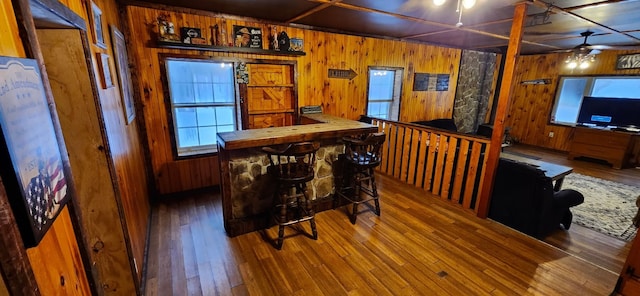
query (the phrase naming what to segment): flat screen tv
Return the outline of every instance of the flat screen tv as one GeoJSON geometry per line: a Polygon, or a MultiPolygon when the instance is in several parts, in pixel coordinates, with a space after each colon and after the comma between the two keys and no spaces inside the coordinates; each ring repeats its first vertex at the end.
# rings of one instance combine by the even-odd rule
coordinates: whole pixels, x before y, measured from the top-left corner
{"type": "Polygon", "coordinates": [[[578,124],[594,124],[600,126],[631,127],[636,127],[640,126],[640,99],[618,98],[592,97],[587,96],[583,98],[577,121],[578,124]]]}

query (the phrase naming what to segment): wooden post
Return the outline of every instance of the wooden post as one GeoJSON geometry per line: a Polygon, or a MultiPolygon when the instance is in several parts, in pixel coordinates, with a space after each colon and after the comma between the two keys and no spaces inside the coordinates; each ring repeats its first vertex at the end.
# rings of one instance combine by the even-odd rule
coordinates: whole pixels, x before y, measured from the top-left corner
{"type": "Polygon", "coordinates": [[[526,3],[522,2],[515,7],[509,43],[505,57],[505,64],[500,89],[500,93],[497,106],[493,132],[487,161],[483,184],[477,211],[477,216],[483,218],[487,218],[490,200],[501,148],[502,140],[504,133],[504,122],[506,117],[514,86],[516,64],[516,60],[519,55],[524,23],[526,16],[526,3]]]}

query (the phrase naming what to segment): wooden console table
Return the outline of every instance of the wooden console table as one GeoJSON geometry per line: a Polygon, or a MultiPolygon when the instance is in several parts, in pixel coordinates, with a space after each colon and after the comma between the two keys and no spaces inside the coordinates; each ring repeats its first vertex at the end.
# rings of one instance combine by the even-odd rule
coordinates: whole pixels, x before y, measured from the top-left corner
{"type": "Polygon", "coordinates": [[[569,155],[569,159],[574,159],[578,157],[586,157],[604,160],[612,164],[613,168],[619,169],[630,164],[637,164],[637,149],[640,137],[640,134],[636,133],[620,131],[614,131],[609,129],[605,129],[582,127],[576,127],[574,136],[569,155]]]}

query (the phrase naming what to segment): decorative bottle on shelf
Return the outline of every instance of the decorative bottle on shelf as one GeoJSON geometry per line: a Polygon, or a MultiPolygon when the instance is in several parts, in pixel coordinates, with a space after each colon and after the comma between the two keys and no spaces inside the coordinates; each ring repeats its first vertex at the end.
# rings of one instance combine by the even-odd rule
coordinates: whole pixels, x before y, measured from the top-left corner
{"type": "Polygon", "coordinates": [[[220,36],[219,40],[220,44],[219,45],[225,46],[229,46],[227,40],[226,21],[223,21],[220,30],[220,36]]]}

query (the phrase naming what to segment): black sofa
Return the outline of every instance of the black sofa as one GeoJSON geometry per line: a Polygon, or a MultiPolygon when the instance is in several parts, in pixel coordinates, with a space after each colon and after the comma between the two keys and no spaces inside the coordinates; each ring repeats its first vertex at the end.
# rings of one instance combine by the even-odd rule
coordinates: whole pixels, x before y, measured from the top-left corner
{"type": "Polygon", "coordinates": [[[457,132],[457,127],[453,119],[452,119],[440,118],[442,119],[437,119],[425,121],[416,121],[410,123],[437,128],[446,130],[451,131],[457,132]]]}
{"type": "Polygon", "coordinates": [[[534,166],[505,159],[500,159],[496,174],[490,205],[489,218],[529,235],[541,239],[545,237],[562,225],[565,229],[569,229],[572,221],[572,214],[569,208],[583,203],[584,197],[580,192],[570,189],[566,189],[554,192],[551,178],[545,176],[543,171],[534,166]]]}

